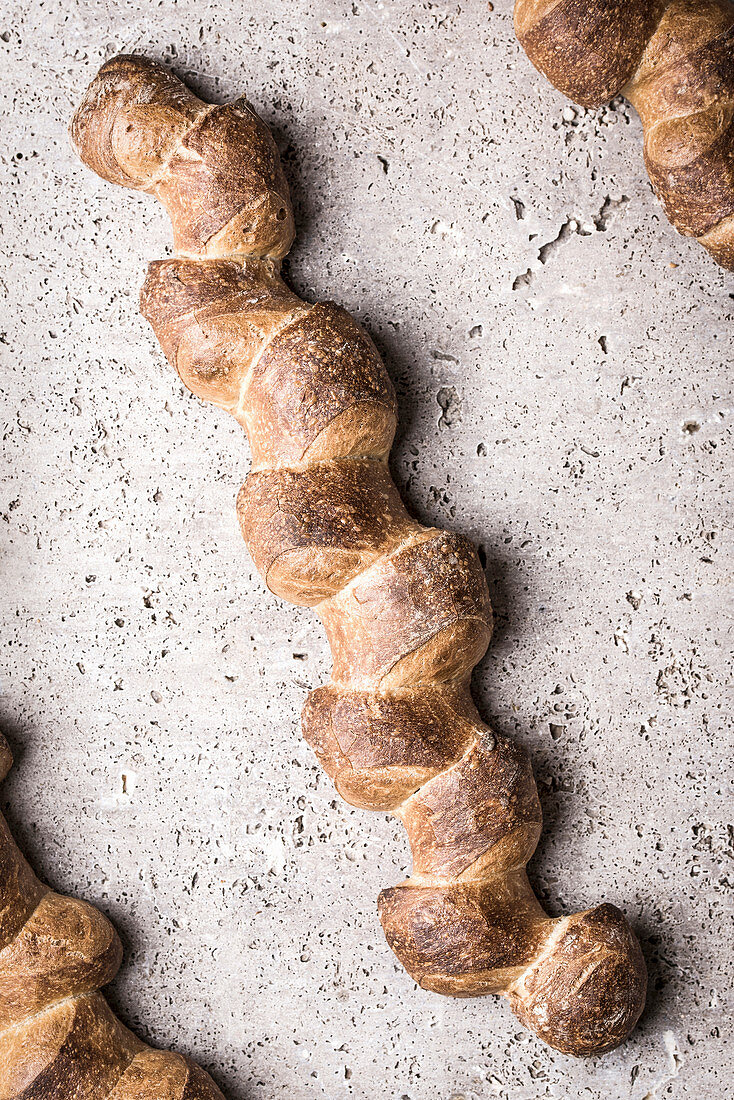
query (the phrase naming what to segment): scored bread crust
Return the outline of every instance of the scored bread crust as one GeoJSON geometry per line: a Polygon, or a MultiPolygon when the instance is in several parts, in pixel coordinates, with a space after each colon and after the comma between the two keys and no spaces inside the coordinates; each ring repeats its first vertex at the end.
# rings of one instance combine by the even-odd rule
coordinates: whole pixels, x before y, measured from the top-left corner
{"type": "Polygon", "coordinates": [[[469,695],[469,675],[490,641],[492,617],[485,577],[473,545],[460,535],[421,526],[407,513],[389,474],[387,459],[396,427],[396,395],[376,349],[367,334],[337,304],[305,304],[280,279],[280,263],[295,235],[289,196],[273,137],[245,99],[217,107],[203,103],[163,67],[139,57],[119,56],[103,65],[74,117],[70,133],[81,158],[106,180],[155,194],[168,210],[173,226],[175,256],[150,263],[140,305],[170,361],[190,391],[230,412],[248,433],[253,469],[238,497],[237,510],[249,552],[271,591],[294,603],[314,608],[325,627],[334,657],[331,682],[309,694],[303,714],[304,735],[341,795],[353,805],[390,812],[404,822],[414,858],[411,877],[379,895],[379,914],[388,942],[408,971],[424,988],[462,998],[496,992],[507,998],[518,1017],[548,1043],[570,1054],[600,1053],[619,1044],[634,1026],[645,1002],[646,972],[637,941],[619,910],[609,904],[556,920],[544,914],[524,871],[540,836],[541,810],[529,762],[523,750],[482,723],[469,695]]]}
{"type": "Polygon", "coordinates": [[[725,269],[734,270],[734,3],[730,0],[516,0],[514,18],[517,37],[534,65],[563,93],[582,106],[599,107],[621,92],[638,111],[643,125],[645,165],[655,192],[673,226],[683,235],[695,237],[725,269]]]}

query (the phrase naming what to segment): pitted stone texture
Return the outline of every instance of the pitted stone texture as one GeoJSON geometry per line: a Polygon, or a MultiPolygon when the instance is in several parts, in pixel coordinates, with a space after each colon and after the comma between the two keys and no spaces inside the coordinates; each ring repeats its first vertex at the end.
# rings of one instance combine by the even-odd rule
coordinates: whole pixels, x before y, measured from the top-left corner
{"type": "Polygon", "coordinates": [[[141,1036],[195,1055],[233,1098],[468,1100],[720,1098],[730,1073],[721,1053],[728,990],[723,949],[732,885],[727,857],[724,598],[727,383],[734,285],[696,246],[672,233],[650,191],[640,159],[639,122],[622,101],[597,113],[573,109],[533,71],[513,38],[509,0],[483,5],[265,0],[251,9],[224,0],[168,5],[21,2],[2,24],[2,241],[7,263],[2,290],[4,630],[0,710],[19,760],[3,790],[13,830],[47,882],[101,905],[121,932],[127,953],[111,1001],[141,1036]],[[649,1008],[628,1044],[600,1060],[572,1062],[518,1029],[499,1003],[447,1001],[413,986],[384,945],[373,901],[382,884],[403,879],[408,853],[398,824],[341,804],[299,737],[298,716],[306,691],[327,678],[327,647],[307,611],[284,606],[263,589],[240,541],[233,501],[250,463],[237,425],[184,392],[136,310],[148,259],[167,256],[169,227],[151,199],[102,184],[77,162],[64,136],[69,113],[104,57],[124,49],[167,60],[205,94],[221,100],[245,93],[275,130],[296,202],[298,237],[287,274],[304,297],[336,300],[365,324],[385,356],[401,402],[394,473],[421,520],[451,527],[480,543],[499,623],[476,684],[485,716],[530,749],[544,802],[545,830],[530,872],[553,913],[607,900],[624,908],[641,936],[652,978],[649,1008]]]}

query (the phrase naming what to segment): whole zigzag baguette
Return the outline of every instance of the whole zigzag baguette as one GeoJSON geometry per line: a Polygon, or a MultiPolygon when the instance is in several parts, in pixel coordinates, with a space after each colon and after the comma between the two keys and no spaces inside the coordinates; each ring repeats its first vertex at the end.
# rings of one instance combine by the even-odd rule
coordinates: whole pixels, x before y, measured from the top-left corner
{"type": "Polygon", "coordinates": [[[695,237],[723,267],[734,271],[734,4],[729,0],[516,0],[514,17],[517,36],[533,64],[563,93],[582,106],[599,107],[621,92],[635,107],[643,123],[645,164],[654,189],[674,227],[683,235],[695,237]]]}
{"type": "Polygon", "coordinates": [[[411,878],[381,893],[378,911],[388,942],[410,974],[425,988],[461,998],[496,992],[507,997],[519,1018],[550,1044],[573,1055],[605,1051],[623,1041],[641,1014],[647,978],[638,943],[620,912],[610,904],[557,920],[544,914],[524,873],[541,831],[541,809],[526,753],[482,724],[469,695],[469,675],[491,640],[491,610],[485,579],[473,546],[459,535],[421,526],[409,516],[390,477],[387,460],[396,425],[395,393],[373,343],[357,324],[335,304],[306,305],[282,282],[278,269],[295,236],[288,190],[271,133],[244,99],[222,107],[204,104],[167,70],[142,58],[119,56],[102,67],[73,119],[72,138],[84,162],[108,181],[153,193],[164,203],[173,224],[175,258],[150,263],[140,306],[181,379],[193,392],[230,412],[248,432],[253,469],[237,500],[242,530],[255,564],[275,594],[315,610],[325,626],[334,657],[331,683],[309,694],[303,717],[304,734],[341,795],[355,806],[391,812],[405,824],[414,856],[411,878]]]}
{"type": "MultiPolygon", "coordinates": [[[[4,1100],[182,1100],[224,1100],[220,1091],[205,1072],[182,1055],[154,1050],[139,1040],[116,1018],[98,990],[115,976],[121,962],[122,946],[110,922],[90,904],[55,893],[37,879],[11,837],[6,823],[0,814],[0,1097],[4,1100]]],[[[5,740],[0,734],[0,781],[7,773],[13,760],[5,740]]]]}

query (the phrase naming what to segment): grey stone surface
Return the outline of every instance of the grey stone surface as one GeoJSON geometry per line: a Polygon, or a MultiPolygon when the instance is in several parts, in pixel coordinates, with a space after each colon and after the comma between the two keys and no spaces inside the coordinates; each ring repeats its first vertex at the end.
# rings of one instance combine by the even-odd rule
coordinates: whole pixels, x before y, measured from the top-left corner
{"type": "Polygon", "coordinates": [[[560,1100],[717,1100],[727,1094],[726,1029],[732,881],[725,687],[726,455],[734,280],[668,227],[642,171],[639,121],[622,101],[596,113],[573,109],[532,71],[512,36],[510,0],[487,3],[184,0],[169,4],[20,0],[2,21],[2,288],[3,560],[2,717],[17,756],[2,798],[17,837],[49,883],[98,903],[121,929],[127,955],[109,996],[117,1010],[146,1040],[187,1051],[208,1066],[232,1100],[556,1098],[560,1100]],[[409,855],[399,825],[341,804],[298,735],[305,691],[329,675],[326,644],[308,613],[279,604],[255,575],[237,530],[233,499],[249,465],[245,442],[234,422],[184,392],[136,310],[145,262],[168,253],[168,225],[153,200],[103,184],[75,161],[64,132],[72,108],[103,59],[117,51],[140,51],[169,62],[205,94],[221,99],[246,92],[276,132],[294,194],[300,233],[286,272],[304,297],[337,299],[369,327],[399,388],[402,417],[393,470],[419,516],[466,532],[482,545],[498,619],[497,636],[475,679],[480,705],[496,727],[517,737],[532,752],[547,822],[531,876],[554,914],[609,899],[623,907],[641,936],[651,975],[650,1007],[627,1045],[603,1058],[577,1062],[547,1050],[495,999],[456,1003],[416,989],[385,946],[375,913],[378,890],[404,877],[409,855]]]}

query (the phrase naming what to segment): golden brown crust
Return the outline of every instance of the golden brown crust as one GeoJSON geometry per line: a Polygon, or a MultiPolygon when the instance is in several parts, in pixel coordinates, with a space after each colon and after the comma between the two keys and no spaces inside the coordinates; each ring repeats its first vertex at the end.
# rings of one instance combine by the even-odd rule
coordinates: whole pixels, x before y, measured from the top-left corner
{"type": "Polygon", "coordinates": [[[734,214],[722,221],[716,226],[698,238],[699,242],[705,247],[722,267],[734,270],[734,214]]]}
{"type": "Polygon", "coordinates": [[[238,253],[277,257],[285,255],[293,239],[293,223],[289,196],[276,147],[269,130],[245,100],[207,110],[187,129],[154,189],[168,211],[174,231],[174,244],[177,251],[215,255],[238,253]]]}
{"type": "Polygon", "coordinates": [[[653,0],[523,0],[516,0],[514,18],[517,37],[533,63],[560,91],[579,104],[588,107],[600,107],[619,93],[632,75],[658,20],[664,3],[653,0]]]}
{"type": "Polygon", "coordinates": [[[230,411],[247,430],[256,468],[354,456],[386,457],[393,440],[396,422],[395,392],[372,341],[350,316],[331,302],[308,307],[285,286],[272,263],[249,260],[243,264],[222,260],[207,262],[175,259],[151,262],[141,294],[141,311],[152,325],[166,355],[190,390],[230,411]]]}
{"type": "Polygon", "coordinates": [[[54,1100],[58,1097],[106,1097],[135,1055],[144,1046],[116,1019],[99,993],[63,1001],[0,1035],[0,1096],[25,1100],[54,1100]]]}
{"type": "Polygon", "coordinates": [[[457,762],[427,781],[403,803],[398,812],[407,832],[414,858],[412,877],[461,882],[487,880],[524,867],[537,846],[542,824],[542,813],[528,756],[508,738],[479,734],[457,762]]]}
{"type": "Polygon", "coordinates": [[[378,694],[368,691],[347,691],[332,684],[310,692],[303,711],[304,736],[342,797],[353,805],[376,810],[393,810],[428,780],[456,762],[477,737],[478,718],[464,686],[421,688],[396,694],[378,694]]]}
{"type": "Polygon", "coordinates": [[[372,340],[350,316],[332,303],[319,303],[281,332],[264,349],[254,369],[252,384],[242,402],[254,458],[256,465],[324,460],[352,456],[385,457],[391,447],[396,423],[396,402],[394,390],[372,340]],[[349,416],[356,412],[356,422],[349,416]]]}
{"type": "Polygon", "coordinates": [[[12,942],[0,954],[0,1029],[12,1026],[65,998],[95,991],[112,979],[118,970],[122,956],[122,948],[114,929],[101,913],[86,903],[48,891],[12,942]],[[23,974],[23,982],[18,981],[18,974],[23,974]]]}
{"type": "Polygon", "coordinates": [[[147,1048],[136,1055],[108,1096],[107,1100],[223,1100],[222,1094],[203,1070],[184,1056],[147,1048]]]}
{"type": "Polygon", "coordinates": [[[238,254],[285,256],[293,239],[294,227],[287,185],[272,134],[245,99],[223,106],[208,106],[192,94],[174,75],[158,64],[133,56],[121,55],[106,62],[90,86],[71,123],[70,135],[82,159],[103,178],[118,184],[155,193],[169,212],[177,251],[212,256],[238,254]]]}
{"type": "Polygon", "coordinates": [[[409,517],[385,464],[376,460],[345,460],[311,464],[304,469],[275,468],[252,473],[240,492],[237,506],[240,523],[250,554],[271,591],[295,604],[315,605],[341,591],[347,583],[418,527],[409,517]]]}
{"type": "Polygon", "coordinates": [[[684,235],[701,237],[734,214],[734,5],[727,2],[678,0],[667,7],[625,93],[641,115],[645,132],[644,160],[654,188],[672,224],[684,235]]]}
{"type": "Polygon", "coordinates": [[[424,988],[450,996],[467,997],[506,992],[537,956],[551,933],[554,923],[543,912],[522,870],[488,881],[417,886],[410,882],[382,891],[379,900],[380,919],[389,944],[411,976],[424,988]]]}
{"type": "Polygon", "coordinates": [[[446,532],[422,529],[404,545],[368,565],[357,579],[318,608],[333,652],[333,681],[353,688],[378,687],[387,690],[408,686],[465,679],[486,650],[491,634],[491,611],[485,578],[473,546],[461,536],[446,532]]]}
{"type": "Polygon", "coordinates": [[[134,56],[118,55],[103,65],[71,120],[70,134],[73,142],[92,170],[108,181],[132,188],[147,187],[149,179],[160,172],[183,135],[205,109],[205,105],[164,67],[134,56]]]}
{"type": "MultiPolygon", "coordinates": [[[[469,697],[469,677],[491,638],[492,615],[485,577],[473,545],[460,535],[424,528],[410,518],[393,484],[385,461],[395,432],[395,394],[370,337],[333,303],[307,306],[286,289],[277,272],[282,243],[262,225],[244,255],[240,218],[228,175],[239,162],[249,165],[247,211],[266,209],[274,190],[286,194],[261,131],[234,122],[226,107],[202,114],[167,155],[166,190],[155,180],[140,182],[141,151],[135,156],[137,185],[156,192],[172,213],[177,249],[191,253],[187,233],[200,242],[213,230],[200,211],[226,211],[232,222],[217,230],[217,259],[208,251],[151,264],[140,303],[168,358],[191,390],[231,412],[249,433],[254,468],[239,495],[238,514],[252,558],[271,590],[293,602],[314,606],[326,628],[333,656],[332,683],[311,693],[304,711],[304,733],[341,794],[355,805],[389,810],[404,821],[413,851],[413,873],[405,884],[382,893],[379,912],[389,942],[408,969],[425,987],[460,997],[499,991],[523,1006],[523,985],[552,954],[559,974],[576,962],[554,946],[569,922],[548,919],[531,891],[523,868],[536,846],[542,817],[529,762],[518,746],[484,727],[469,697]],[[191,225],[170,197],[186,195],[191,225]],[[210,164],[207,179],[198,177],[191,164],[210,164]],[[226,193],[220,204],[209,189],[220,185],[226,193]],[[194,139],[198,158],[190,164],[188,152],[194,139]]],[[[167,107],[170,91],[155,69],[147,102],[150,116],[141,116],[137,67],[130,91],[141,132],[167,125],[156,98],[167,107]]],[[[579,1050],[595,1042],[600,1050],[609,1044],[606,984],[597,987],[604,1004],[584,1003],[579,1050]]],[[[637,978],[623,987],[626,1027],[631,1027],[644,1004],[644,972],[627,969],[637,978]]],[[[99,105],[97,117],[85,106],[84,133],[109,126],[110,112],[94,83],[84,102],[99,105]]],[[[556,1042],[553,1023],[536,1023],[530,1010],[526,1018],[551,1044],[556,1042]]],[[[92,167],[101,160],[85,140],[79,151],[92,167]]],[[[112,93],[124,114],[124,95],[118,83],[112,93]]],[[[560,1042],[569,1043],[564,1019],[559,1018],[560,1042]]]]}
{"type": "Polygon", "coordinates": [[[621,912],[613,905],[605,904],[587,912],[568,918],[551,951],[530,967],[510,991],[510,1004],[519,1019],[558,1049],[568,1054],[598,1054],[615,1048],[626,1036],[638,1019],[637,989],[646,982],[645,964],[638,944],[621,912]]]}
{"type": "Polygon", "coordinates": [[[734,2],[725,0],[516,0],[515,24],[518,37],[534,65],[561,91],[585,106],[599,106],[621,91],[639,112],[643,123],[645,164],[654,189],[674,227],[682,234],[697,237],[723,267],[734,269],[734,81],[734,2]]]}
{"type": "MultiPolygon", "coordinates": [[[[14,842],[4,818],[0,815],[0,911],[0,951],[6,950],[36,908],[42,897],[48,890],[36,877],[14,842]]],[[[0,734],[3,747],[6,747],[4,740],[0,734]]]]}
{"type": "Polygon", "coordinates": [[[271,339],[283,327],[306,312],[301,302],[282,282],[271,264],[252,262],[245,266],[225,260],[200,261],[173,259],[151,262],[141,292],[141,313],[153,324],[163,350],[187,387],[203,400],[211,400],[236,415],[241,414],[239,408],[240,395],[249,378],[249,365],[265,339],[271,339]]]}

